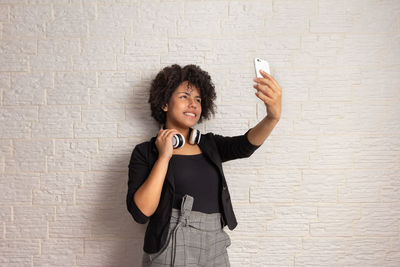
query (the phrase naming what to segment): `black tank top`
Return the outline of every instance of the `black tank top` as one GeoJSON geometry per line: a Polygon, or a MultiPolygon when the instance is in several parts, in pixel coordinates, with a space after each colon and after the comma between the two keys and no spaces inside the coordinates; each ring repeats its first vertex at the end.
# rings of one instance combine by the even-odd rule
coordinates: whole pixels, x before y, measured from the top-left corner
{"type": "Polygon", "coordinates": [[[206,157],[202,152],[201,154],[189,155],[185,155],[173,154],[171,159],[173,160],[173,171],[175,187],[175,199],[173,205],[174,208],[181,209],[182,197],[186,194],[193,196],[194,200],[192,210],[207,213],[212,213],[223,212],[220,197],[221,183],[218,170],[206,157]]]}

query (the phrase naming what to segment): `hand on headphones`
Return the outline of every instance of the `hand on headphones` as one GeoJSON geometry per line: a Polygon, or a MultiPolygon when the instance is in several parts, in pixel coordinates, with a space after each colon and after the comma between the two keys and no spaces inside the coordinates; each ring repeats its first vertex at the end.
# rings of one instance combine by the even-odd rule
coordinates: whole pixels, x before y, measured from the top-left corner
{"type": "MultiPolygon", "coordinates": [[[[185,139],[183,135],[180,132],[176,131],[178,132],[174,134],[172,138],[172,145],[174,149],[182,147],[185,145],[185,139]]],[[[201,136],[201,134],[199,130],[191,128],[189,128],[189,132],[190,136],[189,139],[189,143],[194,145],[195,144],[199,144],[201,136]]],[[[160,131],[165,130],[169,130],[164,128],[166,127],[164,126],[163,126],[160,130],[160,131]]]]}
{"type": "Polygon", "coordinates": [[[159,153],[159,157],[170,159],[172,157],[173,147],[173,140],[172,142],[173,136],[181,135],[184,140],[183,135],[180,134],[178,130],[174,129],[160,129],[157,135],[157,140],[156,138],[155,144],[157,148],[159,153]]]}

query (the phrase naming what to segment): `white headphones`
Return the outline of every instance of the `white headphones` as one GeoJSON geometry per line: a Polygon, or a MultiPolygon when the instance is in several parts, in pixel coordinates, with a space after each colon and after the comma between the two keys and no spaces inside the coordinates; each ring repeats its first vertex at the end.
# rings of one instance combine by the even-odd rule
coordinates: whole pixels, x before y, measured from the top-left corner
{"type": "MultiPolygon", "coordinates": [[[[195,144],[199,144],[201,136],[201,134],[199,130],[191,128],[189,128],[189,133],[190,137],[189,139],[189,143],[193,145],[195,144]]],[[[183,147],[185,143],[185,139],[183,135],[179,133],[178,134],[174,134],[172,142],[173,143],[173,147],[174,149],[178,148],[183,147]]],[[[162,129],[165,129],[165,127],[163,124],[162,129]]]]}

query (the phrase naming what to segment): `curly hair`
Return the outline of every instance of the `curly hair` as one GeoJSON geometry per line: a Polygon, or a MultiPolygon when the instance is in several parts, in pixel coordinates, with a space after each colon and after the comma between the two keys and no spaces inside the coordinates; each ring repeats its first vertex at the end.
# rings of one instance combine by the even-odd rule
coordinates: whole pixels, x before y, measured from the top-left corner
{"type": "Polygon", "coordinates": [[[198,123],[201,123],[203,119],[209,119],[211,114],[215,116],[215,106],[214,101],[216,98],[215,87],[208,72],[202,70],[199,66],[191,64],[184,66],[183,68],[177,64],[173,64],[173,65],[165,67],[161,70],[151,82],[150,95],[148,101],[150,103],[151,115],[159,124],[166,124],[166,112],[161,108],[168,103],[172,94],[179,86],[182,82],[186,81],[200,90],[201,102],[202,111],[198,123]]]}

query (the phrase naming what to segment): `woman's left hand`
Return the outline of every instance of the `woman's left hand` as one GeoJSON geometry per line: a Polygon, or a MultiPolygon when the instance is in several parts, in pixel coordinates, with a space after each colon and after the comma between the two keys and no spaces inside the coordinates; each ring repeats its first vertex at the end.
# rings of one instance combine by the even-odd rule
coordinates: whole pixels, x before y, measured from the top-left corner
{"type": "Polygon", "coordinates": [[[267,118],[273,119],[275,120],[279,120],[281,115],[281,102],[282,90],[280,86],[276,80],[270,75],[265,72],[259,71],[263,77],[262,79],[257,77],[252,80],[258,83],[252,86],[257,89],[256,96],[262,100],[265,104],[267,112],[267,118]]]}

